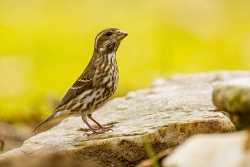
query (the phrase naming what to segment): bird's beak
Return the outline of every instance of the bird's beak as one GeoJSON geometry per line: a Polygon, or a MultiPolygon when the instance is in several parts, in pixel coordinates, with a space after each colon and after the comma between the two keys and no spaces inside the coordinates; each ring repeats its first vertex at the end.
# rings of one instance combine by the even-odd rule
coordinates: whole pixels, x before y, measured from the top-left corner
{"type": "Polygon", "coordinates": [[[119,30],[117,34],[118,34],[117,37],[118,40],[121,40],[125,38],[128,34],[127,33],[120,30],[119,30]]]}

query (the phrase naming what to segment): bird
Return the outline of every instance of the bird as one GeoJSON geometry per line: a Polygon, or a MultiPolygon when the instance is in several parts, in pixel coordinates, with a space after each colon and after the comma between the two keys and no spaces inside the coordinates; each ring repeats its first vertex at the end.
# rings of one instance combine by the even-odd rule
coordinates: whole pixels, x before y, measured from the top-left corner
{"type": "Polygon", "coordinates": [[[77,116],[81,116],[82,120],[88,127],[92,132],[87,134],[88,136],[92,135],[101,134],[113,129],[113,126],[104,126],[98,122],[92,117],[92,113],[97,110],[101,108],[105,104],[106,104],[115,92],[118,85],[119,73],[116,58],[116,53],[121,41],[129,34],[117,28],[109,28],[102,31],[96,36],[94,44],[94,51],[91,59],[84,71],[67,92],[51,115],[36,127],[32,132],[37,132],[41,128],[47,123],[55,119],[63,117],[68,115],[77,116]],[[87,118],[91,119],[96,125],[97,123],[98,128],[94,128],[88,123],[87,118]]]}

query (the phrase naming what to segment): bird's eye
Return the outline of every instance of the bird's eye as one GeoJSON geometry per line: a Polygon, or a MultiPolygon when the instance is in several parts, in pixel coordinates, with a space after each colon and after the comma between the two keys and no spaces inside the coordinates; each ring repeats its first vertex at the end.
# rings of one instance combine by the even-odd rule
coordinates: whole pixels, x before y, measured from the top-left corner
{"type": "Polygon", "coordinates": [[[112,34],[111,32],[108,32],[104,35],[109,36],[113,35],[112,34]]]}

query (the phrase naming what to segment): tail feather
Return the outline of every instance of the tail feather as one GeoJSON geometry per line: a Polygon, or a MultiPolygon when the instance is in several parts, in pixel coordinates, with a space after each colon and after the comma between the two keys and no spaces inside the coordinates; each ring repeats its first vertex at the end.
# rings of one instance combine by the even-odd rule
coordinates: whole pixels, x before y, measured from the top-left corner
{"type": "Polygon", "coordinates": [[[36,132],[46,124],[50,121],[54,119],[55,115],[56,114],[53,114],[45,120],[36,127],[32,132],[32,133],[36,132]]]}

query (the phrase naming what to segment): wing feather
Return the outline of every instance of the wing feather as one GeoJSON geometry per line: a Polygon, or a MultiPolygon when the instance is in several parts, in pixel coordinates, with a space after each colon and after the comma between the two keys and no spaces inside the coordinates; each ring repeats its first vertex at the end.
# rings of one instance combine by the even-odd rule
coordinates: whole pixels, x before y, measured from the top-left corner
{"type": "Polygon", "coordinates": [[[57,108],[56,107],[55,111],[69,102],[77,96],[86,90],[90,89],[92,87],[95,73],[95,68],[90,66],[88,66],[81,75],[67,92],[63,98],[61,102],[57,108]]]}

